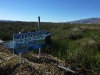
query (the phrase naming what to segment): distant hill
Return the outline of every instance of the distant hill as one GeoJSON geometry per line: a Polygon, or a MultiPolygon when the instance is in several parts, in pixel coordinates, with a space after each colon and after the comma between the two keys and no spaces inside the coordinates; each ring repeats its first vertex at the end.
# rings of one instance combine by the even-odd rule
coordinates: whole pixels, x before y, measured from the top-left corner
{"type": "Polygon", "coordinates": [[[6,20],[0,20],[0,22],[18,22],[18,21],[6,20]]]}
{"type": "MultiPolygon", "coordinates": [[[[100,24],[100,18],[85,18],[87,19],[83,19],[72,21],[67,22],[66,23],[71,23],[84,24],[100,24]]],[[[0,20],[0,22],[29,22],[27,21],[19,21],[7,20],[0,20]]],[[[65,22],[60,22],[63,23],[65,23],[65,22]]],[[[51,21],[50,23],[52,23],[51,21]]],[[[61,23],[59,22],[57,22],[59,23],[61,23]]],[[[35,22],[35,21],[34,20],[34,22],[35,22]]]]}
{"type": "Polygon", "coordinates": [[[26,21],[14,20],[0,20],[0,22],[36,22],[34,21],[26,21]]]}
{"type": "Polygon", "coordinates": [[[66,22],[68,23],[72,23],[85,24],[100,24],[100,18],[86,18],[88,19],[83,19],[74,21],[66,22]]]}

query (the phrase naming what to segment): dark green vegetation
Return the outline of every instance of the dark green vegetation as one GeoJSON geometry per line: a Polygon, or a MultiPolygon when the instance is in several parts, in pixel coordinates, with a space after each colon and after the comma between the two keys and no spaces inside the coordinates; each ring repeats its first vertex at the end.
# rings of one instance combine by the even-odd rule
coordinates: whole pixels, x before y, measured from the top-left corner
{"type": "MultiPolygon", "coordinates": [[[[77,64],[81,65],[87,69],[88,69],[92,70],[95,74],[100,72],[100,25],[96,24],[94,24],[90,25],[90,24],[85,25],[79,24],[81,25],[77,24],[72,24],[56,23],[41,23],[40,28],[44,30],[50,31],[52,34],[52,42],[51,53],[52,55],[72,64],[77,64]]],[[[30,22],[32,23],[25,22],[27,23],[23,22],[0,22],[0,39],[4,40],[8,40],[12,39],[13,34],[16,33],[20,32],[21,31],[25,32],[38,30],[37,24],[38,26],[38,24],[34,22],[35,23],[30,22]]],[[[44,47],[42,51],[43,52],[48,52],[44,47]]]]}

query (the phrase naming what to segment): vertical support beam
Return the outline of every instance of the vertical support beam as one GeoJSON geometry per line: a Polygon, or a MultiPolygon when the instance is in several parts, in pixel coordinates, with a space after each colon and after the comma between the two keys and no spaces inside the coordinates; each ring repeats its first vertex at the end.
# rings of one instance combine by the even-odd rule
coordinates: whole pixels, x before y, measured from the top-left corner
{"type": "Polygon", "coordinates": [[[38,16],[38,28],[40,31],[40,16],[38,16]]]}
{"type": "MultiPolygon", "coordinates": [[[[13,49],[14,47],[14,34],[13,36],[13,49]]],[[[13,57],[14,55],[14,49],[13,51],[13,57]]]]}
{"type": "Polygon", "coordinates": [[[39,52],[38,57],[40,59],[41,52],[41,48],[39,48],[39,52]]]}
{"type": "Polygon", "coordinates": [[[13,57],[14,55],[14,49],[13,51],[13,57]]]}
{"type": "Polygon", "coordinates": [[[21,65],[21,53],[19,53],[19,62],[21,65]]]}

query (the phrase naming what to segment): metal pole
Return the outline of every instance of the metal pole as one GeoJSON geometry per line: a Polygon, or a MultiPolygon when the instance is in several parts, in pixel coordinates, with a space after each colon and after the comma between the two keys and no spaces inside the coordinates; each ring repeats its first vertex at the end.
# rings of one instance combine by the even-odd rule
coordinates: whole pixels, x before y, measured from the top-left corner
{"type": "Polygon", "coordinates": [[[67,71],[69,71],[73,73],[75,73],[75,71],[74,71],[69,68],[68,68],[58,65],[58,67],[63,69],[67,71]]]}
{"type": "Polygon", "coordinates": [[[19,53],[19,62],[21,65],[21,53],[19,53]]]}
{"type": "MultiPolygon", "coordinates": [[[[14,43],[15,45],[14,41],[15,39],[14,38],[14,34],[13,37],[13,49],[14,47],[14,43]]],[[[13,57],[14,55],[14,48],[13,50],[13,57]]]]}
{"type": "Polygon", "coordinates": [[[14,49],[13,51],[13,57],[14,55],[14,49]]]}
{"type": "Polygon", "coordinates": [[[40,16],[38,16],[38,28],[40,31],[40,16]]]}
{"type": "Polygon", "coordinates": [[[39,49],[39,53],[38,57],[40,60],[41,48],[39,48],[39,49]]]}

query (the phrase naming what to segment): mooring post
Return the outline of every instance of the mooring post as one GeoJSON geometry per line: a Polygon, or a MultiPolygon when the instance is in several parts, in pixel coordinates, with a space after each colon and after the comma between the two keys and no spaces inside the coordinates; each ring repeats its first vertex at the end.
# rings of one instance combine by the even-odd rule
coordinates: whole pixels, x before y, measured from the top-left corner
{"type": "Polygon", "coordinates": [[[39,52],[38,57],[40,60],[41,48],[39,48],[39,52]]]}
{"type": "Polygon", "coordinates": [[[21,53],[19,53],[19,62],[21,65],[21,53]]]}

